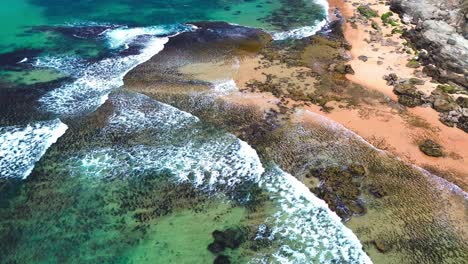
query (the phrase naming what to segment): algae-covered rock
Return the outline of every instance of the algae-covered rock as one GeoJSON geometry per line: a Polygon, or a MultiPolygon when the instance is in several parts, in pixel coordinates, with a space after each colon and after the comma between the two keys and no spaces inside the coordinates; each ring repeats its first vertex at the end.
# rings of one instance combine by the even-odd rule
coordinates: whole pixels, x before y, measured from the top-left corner
{"type": "Polygon", "coordinates": [[[451,85],[438,85],[437,88],[438,89],[444,92],[445,93],[453,94],[457,92],[457,91],[456,87],[455,87],[451,85]]]}
{"type": "Polygon", "coordinates": [[[340,64],[336,66],[335,66],[334,70],[339,73],[344,74],[355,74],[355,72],[351,66],[352,65],[346,64],[340,64]]]}
{"type": "Polygon", "coordinates": [[[363,165],[352,163],[348,168],[351,173],[355,175],[362,176],[364,176],[366,172],[365,167],[363,165]]]}
{"type": "Polygon", "coordinates": [[[414,85],[406,83],[407,84],[399,84],[395,85],[394,90],[393,88],[394,93],[398,95],[398,101],[399,103],[408,107],[415,107],[423,104],[422,96],[423,94],[419,91],[417,89],[414,85]]]}
{"type": "Polygon", "coordinates": [[[442,157],[444,154],[440,145],[433,141],[429,139],[425,139],[419,146],[419,149],[425,154],[429,156],[436,157],[442,157]]]}
{"type": "Polygon", "coordinates": [[[415,85],[424,85],[425,83],[425,81],[418,78],[410,78],[409,81],[410,84],[415,85]]]}

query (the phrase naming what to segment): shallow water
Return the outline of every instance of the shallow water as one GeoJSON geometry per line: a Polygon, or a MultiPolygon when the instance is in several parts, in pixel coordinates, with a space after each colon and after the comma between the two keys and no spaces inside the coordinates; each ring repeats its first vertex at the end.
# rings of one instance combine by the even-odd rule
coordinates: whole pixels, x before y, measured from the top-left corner
{"type": "Polygon", "coordinates": [[[254,150],[247,144],[228,133],[202,123],[198,118],[140,94],[124,92],[113,92],[105,104],[89,117],[76,123],[71,122],[69,130],[44,156],[26,181],[18,183],[4,178],[0,211],[1,241],[9,241],[8,246],[1,249],[8,262],[128,262],[144,263],[164,260],[164,263],[204,263],[212,261],[217,256],[206,249],[212,241],[211,232],[228,228],[240,228],[244,237],[240,246],[223,252],[234,262],[247,263],[296,263],[306,261],[315,263],[348,261],[355,263],[370,263],[355,236],[325,204],[294,178],[271,164],[265,168],[254,150]],[[39,240],[49,241],[36,246],[39,240]]]}

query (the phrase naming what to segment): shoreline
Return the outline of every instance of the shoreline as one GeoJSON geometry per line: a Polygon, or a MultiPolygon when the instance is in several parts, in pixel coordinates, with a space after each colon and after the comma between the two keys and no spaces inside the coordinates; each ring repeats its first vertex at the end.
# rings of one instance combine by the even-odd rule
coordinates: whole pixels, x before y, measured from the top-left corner
{"type": "MultiPolygon", "coordinates": [[[[335,108],[330,111],[323,111],[323,107],[315,105],[301,105],[304,109],[326,117],[340,124],[357,134],[374,146],[396,156],[406,162],[422,168],[458,186],[464,191],[468,191],[468,135],[460,129],[446,126],[439,121],[439,113],[430,107],[421,107],[397,109],[384,103],[362,104],[354,108],[341,107],[339,103],[333,102],[327,105],[335,108]],[[420,150],[419,145],[422,139],[430,139],[441,145],[447,154],[443,157],[431,157],[426,155],[420,150]]],[[[377,91],[396,104],[398,98],[382,77],[387,74],[394,72],[399,76],[415,77],[410,68],[405,67],[406,62],[411,56],[394,52],[394,46],[378,46],[378,51],[365,41],[367,33],[371,26],[360,26],[356,30],[348,25],[347,20],[353,16],[357,9],[350,1],[330,0],[330,17],[335,17],[334,12],[337,7],[344,20],[342,26],[345,39],[351,44],[349,63],[354,70],[354,75],[347,74],[346,78],[370,91],[377,91]],[[364,54],[372,54],[367,62],[361,61],[358,57],[364,54]],[[376,64],[376,56],[386,62],[381,66],[376,64]]],[[[256,59],[244,58],[240,64],[239,72],[235,80],[238,87],[243,91],[250,79],[263,80],[262,73],[254,70],[262,64],[256,59]]],[[[242,91],[242,95],[236,95],[234,100],[239,102],[242,100],[253,101],[258,105],[270,104],[273,108],[279,98],[270,94],[269,103],[258,98],[257,92],[249,93],[242,91]]],[[[270,72],[284,76],[289,75],[289,70],[272,66],[270,72]]],[[[371,6],[381,13],[389,11],[388,6],[376,2],[371,6]]],[[[431,83],[429,78],[425,78],[425,84],[422,88],[429,92],[435,89],[436,84],[431,83]]],[[[301,102],[288,98],[289,106],[297,105],[301,102]]],[[[403,40],[393,36],[392,40],[402,45],[403,40]]]]}
{"type": "MultiPolygon", "coordinates": [[[[430,129],[419,129],[411,126],[402,118],[396,115],[392,115],[390,120],[383,122],[378,121],[370,122],[364,122],[360,124],[345,114],[341,115],[332,113],[329,117],[343,124],[368,140],[376,136],[382,136],[390,147],[390,152],[407,161],[430,171],[435,169],[436,174],[445,171],[456,174],[451,176],[445,175],[440,176],[457,185],[466,191],[468,187],[468,161],[468,135],[460,129],[446,126],[439,121],[439,113],[430,107],[416,107],[404,109],[410,115],[422,119],[430,125],[430,129]],[[442,146],[450,156],[439,158],[429,157],[421,152],[416,142],[419,137],[432,138],[442,146]],[[398,137],[394,136],[397,132],[401,133],[398,137]],[[384,123],[392,125],[384,127],[384,123]],[[384,129],[378,129],[381,124],[384,129]],[[427,167],[432,166],[437,168],[427,167]]],[[[373,50],[373,46],[365,41],[371,26],[364,26],[360,24],[357,29],[352,28],[346,21],[343,25],[345,39],[353,46],[350,51],[352,58],[349,62],[355,71],[354,75],[347,75],[348,79],[363,86],[363,87],[381,92],[393,100],[397,100],[397,96],[393,92],[391,87],[386,84],[383,76],[392,73],[409,78],[415,77],[412,69],[404,66],[412,56],[395,52],[393,46],[377,46],[378,51],[373,50]],[[360,61],[359,56],[372,54],[367,62],[360,61]],[[384,58],[384,65],[376,65],[377,61],[375,57],[384,58]]],[[[347,20],[357,12],[357,5],[353,7],[353,3],[361,1],[349,1],[331,0],[329,6],[339,8],[343,16],[347,20]]],[[[390,11],[389,6],[373,0],[365,3],[370,2],[372,8],[378,11],[379,15],[390,11]]],[[[437,85],[430,82],[430,78],[425,77],[425,83],[420,89],[429,94],[437,85]]],[[[389,33],[391,29],[382,25],[380,19],[374,19],[382,29],[384,35],[389,33]]],[[[405,40],[392,36],[392,40],[402,47],[405,40]]]]}
{"type": "Polygon", "coordinates": [[[205,122],[230,132],[253,147],[262,159],[272,161],[306,185],[312,193],[327,203],[331,209],[341,217],[360,240],[366,252],[377,263],[385,263],[410,257],[414,261],[435,260],[441,257],[449,257],[447,250],[462,252],[463,245],[456,239],[464,240],[463,212],[464,195],[453,191],[456,186],[441,186],[439,177],[431,177],[387,151],[381,151],[358,133],[330,119],[326,111],[346,117],[353,113],[366,127],[369,117],[364,119],[363,110],[372,118],[375,110],[389,109],[385,115],[378,115],[375,122],[380,125],[389,123],[384,120],[400,115],[403,110],[394,102],[386,102],[382,95],[368,92],[363,88],[344,81],[344,73],[330,72],[328,64],[337,60],[322,56],[323,51],[317,47],[333,52],[345,46],[327,39],[323,35],[295,41],[284,46],[280,43],[252,44],[262,40],[248,39],[248,50],[239,39],[234,44],[234,50],[219,43],[233,43],[228,34],[215,44],[206,40],[205,32],[209,32],[209,26],[199,29],[199,34],[182,34],[170,40],[164,50],[149,61],[137,67],[125,77],[125,87],[131,91],[138,92],[192,114],[205,122]],[[225,47],[214,56],[201,53],[199,49],[210,50],[212,46],[225,47]],[[423,243],[434,243],[440,250],[428,252],[423,243]],[[318,57],[321,65],[305,64],[304,55],[309,62],[318,57]],[[341,98],[323,98],[327,93],[339,95],[343,91],[341,98]],[[332,85],[338,82],[345,83],[340,87],[349,90],[338,90],[332,85]],[[413,252],[423,252],[424,256],[412,254],[413,252]],[[179,63],[165,65],[168,60],[179,63]],[[356,97],[370,100],[355,101],[356,97]],[[423,238],[424,242],[413,244],[423,238]],[[182,43],[186,49],[179,49],[182,43]],[[441,232],[441,222],[445,223],[441,232]]]}

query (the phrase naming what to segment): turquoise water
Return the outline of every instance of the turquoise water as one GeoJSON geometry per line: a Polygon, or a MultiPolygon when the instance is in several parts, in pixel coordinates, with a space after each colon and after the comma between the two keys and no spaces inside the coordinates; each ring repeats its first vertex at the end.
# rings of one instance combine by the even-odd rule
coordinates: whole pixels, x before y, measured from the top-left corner
{"type": "Polygon", "coordinates": [[[312,34],[319,22],[323,22],[326,16],[326,6],[312,1],[258,0],[218,1],[148,1],[122,0],[118,1],[6,0],[1,3],[0,23],[6,25],[0,33],[0,79],[0,263],[226,263],[226,257],[233,263],[307,263],[339,262],[370,263],[357,239],[328,207],[293,177],[270,162],[262,162],[254,149],[228,132],[203,123],[196,117],[140,94],[120,91],[123,75],[161,51],[172,36],[186,32],[197,32],[197,28],[184,23],[206,20],[222,21],[263,29],[282,38],[312,34]]]}
{"type": "MultiPolygon", "coordinates": [[[[240,0],[180,0],[176,1],[154,0],[143,0],[139,1],[125,0],[108,0],[92,1],[82,0],[72,1],[50,0],[4,0],[0,12],[0,22],[3,26],[0,36],[2,40],[0,44],[0,53],[22,48],[55,48],[61,51],[60,41],[55,34],[48,32],[38,32],[34,30],[39,26],[75,25],[104,24],[115,24],[133,26],[149,26],[209,20],[214,21],[224,21],[252,27],[258,27],[274,31],[282,31],[295,28],[312,25],[326,17],[322,6],[312,1],[297,0],[293,1],[277,0],[252,0],[248,1],[240,0]],[[295,14],[286,15],[286,10],[295,11],[295,14]]],[[[87,46],[83,43],[73,43],[72,48],[78,44],[87,46]]],[[[75,38],[73,42],[81,42],[75,38]]]]}

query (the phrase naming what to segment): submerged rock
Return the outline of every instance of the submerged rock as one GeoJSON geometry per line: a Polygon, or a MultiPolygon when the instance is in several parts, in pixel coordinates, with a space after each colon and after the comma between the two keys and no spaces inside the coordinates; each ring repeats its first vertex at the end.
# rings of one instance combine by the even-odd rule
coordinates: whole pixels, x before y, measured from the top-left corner
{"type": "MultiPolygon", "coordinates": [[[[225,229],[224,231],[217,230],[213,231],[212,236],[214,238],[214,242],[210,243],[207,248],[211,252],[215,254],[221,253],[227,248],[233,249],[237,249],[240,245],[246,241],[248,235],[246,229],[239,227],[233,227],[225,229]]],[[[219,263],[224,263],[223,261],[219,263]]],[[[217,257],[221,257],[221,255],[217,257]]]]}
{"type": "Polygon", "coordinates": [[[213,263],[216,264],[230,264],[231,262],[229,258],[230,257],[228,257],[224,255],[221,255],[217,256],[213,263]]]}

